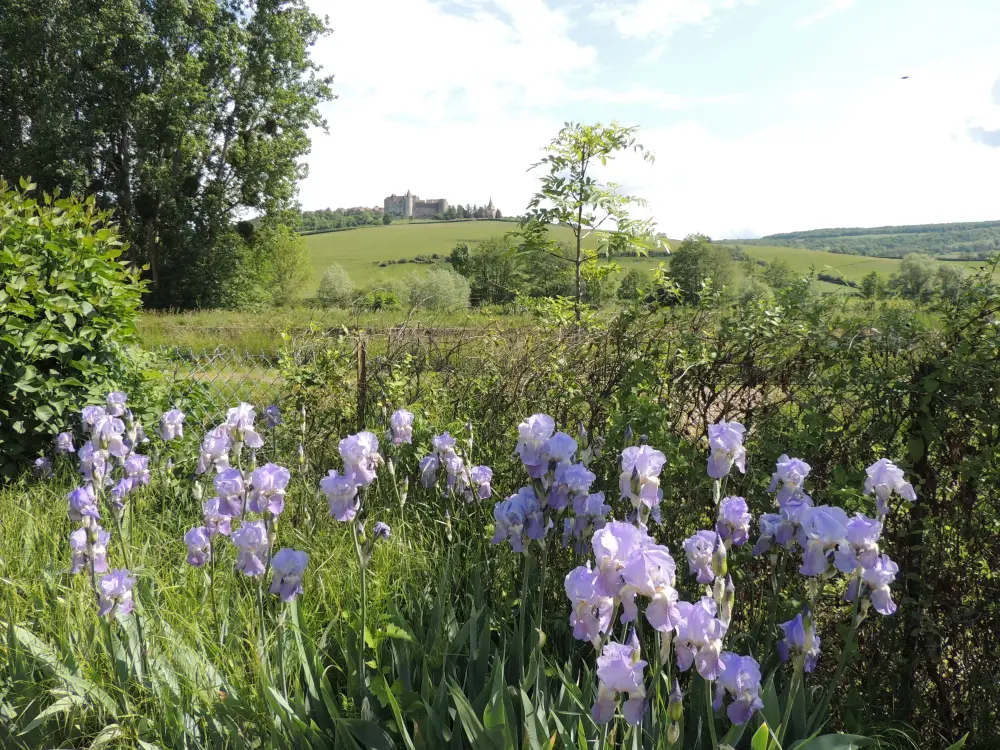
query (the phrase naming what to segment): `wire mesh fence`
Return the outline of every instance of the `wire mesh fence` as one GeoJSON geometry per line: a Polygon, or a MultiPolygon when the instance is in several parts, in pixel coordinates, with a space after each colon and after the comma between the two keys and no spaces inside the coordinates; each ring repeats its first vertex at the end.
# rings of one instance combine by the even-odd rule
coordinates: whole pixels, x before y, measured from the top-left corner
{"type": "Polygon", "coordinates": [[[223,347],[212,350],[198,350],[180,347],[158,347],[153,351],[160,356],[164,369],[164,376],[175,383],[203,384],[203,396],[212,411],[221,414],[229,407],[243,401],[265,407],[278,398],[282,385],[277,355],[258,353],[223,347]]]}

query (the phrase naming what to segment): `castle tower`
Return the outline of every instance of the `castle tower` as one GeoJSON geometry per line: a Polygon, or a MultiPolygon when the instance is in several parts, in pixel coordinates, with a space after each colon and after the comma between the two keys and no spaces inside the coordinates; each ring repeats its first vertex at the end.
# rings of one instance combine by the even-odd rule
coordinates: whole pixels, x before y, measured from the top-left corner
{"type": "Polygon", "coordinates": [[[407,218],[413,218],[414,201],[416,197],[412,194],[409,188],[405,196],[405,203],[404,216],[407,218]]]}

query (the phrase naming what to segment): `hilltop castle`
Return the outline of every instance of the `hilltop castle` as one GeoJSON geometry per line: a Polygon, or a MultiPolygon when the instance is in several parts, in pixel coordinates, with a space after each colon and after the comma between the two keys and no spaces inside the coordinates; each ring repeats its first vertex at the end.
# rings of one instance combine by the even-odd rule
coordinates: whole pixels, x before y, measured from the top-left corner
{"type": "Polygon", "coordinates": [[[421,200],[418,196],[413,195],[409,190],[402,196],[392,195],[384,199],[384,212],[402,218],[431,217],[443,214],[448,210],[448,203],[446,199],[421,200]]]}

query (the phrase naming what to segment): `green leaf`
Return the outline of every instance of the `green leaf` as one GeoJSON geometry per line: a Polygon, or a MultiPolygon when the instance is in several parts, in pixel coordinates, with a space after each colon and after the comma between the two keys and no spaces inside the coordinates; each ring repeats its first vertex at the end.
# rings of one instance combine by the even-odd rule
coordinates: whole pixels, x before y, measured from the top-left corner
{"type": "Polygon", "coordinates": [[[751,741],[751,750],[767,750],[768,741],[770,736],[768,725],[765,720],[755,733],[751,741]]]}
{"type": "Polygon", "coordinates": [[[43,724],[50,718],[56,715],[69,712],[84,705],[83,699],[77,695],[68,695],[59,699],[47,708],[42,711],[30,722],[29,722],[19,734],[21,736],[27,734],[39,726],[43,724]]]}
{"type": "Polygon", "coordinates": [[[962,737],[955,743],[947,748],[946,750],[962,750],[965,746],[967,740],[969,736],[969,733],[967,733],[962,737]]]}
{"type": "Polygon", "coordinates": [[[54,416],[54,410],[49,406],[44,404],[35,408],[34,412],[36,417],[42,422],[46,422],[54,416]]]}
{"type": "Polygon", "coordinates": [[[360,719],[342,719],[341,722],[357,740],[361,742],[363,747],[375,750],[396,750],[396,746],[389,735],[377,724],[371,721],[360,719]]]}
{"type": "Polygon", "coordinates": [[[875,744],[874,740],[858,735],[836,734],[829,734],[801,740],[791,745],[788,750],[833,750],[853,750],[875,744]]]}

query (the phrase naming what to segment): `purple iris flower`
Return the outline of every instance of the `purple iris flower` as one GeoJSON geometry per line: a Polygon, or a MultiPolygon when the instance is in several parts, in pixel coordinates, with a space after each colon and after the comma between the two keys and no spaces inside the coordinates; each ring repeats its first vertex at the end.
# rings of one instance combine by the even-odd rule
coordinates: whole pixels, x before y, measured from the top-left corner
{"type": "Polygon", "coordinates": [[[492,495],[492,489],[491,485],[493,474],[492,470],[489,466],[481,465],[472,467],[469,472],[470,481],[474,489],[476,498],[482,500],[489,499],[492,495]]]}
{"type": "Polygon", "coordinates": [[[903,471],[888,459],[882,458],[866,469],[867,477],[864,486],[865,494],[875,494],[878,514],[881,518],[888,514],[888,500],[893,493],[898,494],[905,501],[912,503],[916,501],[916,495],[911,483],[905,481],[905,476],[903,471]]]}
{"type": "Polygon", "coordinates": [[[206,501],[203,506],[204,529],[209,536],[219,535],[228,536],[231,530],[231,518],[237,514],[232,513],[228,503],[224,501],[219,497],[213,497],[206,501]]]}
{"type": "Polygon", "coordinates": [[[659,475],[666,462],[665,454],[646,445],[626,447],[621,454],[621,473],[619,479],[619,488],[623,498],[629,498],[636,511],[643,505],[651,509],[658,508],[662,495],[659,488],[659,475]]]}
{"type": "Polygon", "coordinates": [[[594,533],[591,542],[598,570],[610,595],[617,598],[625,583],[622,577],[622,571],[634,555],[645,548],[656,544],[646,531],[631,524],[617,521],[611,521],[594,533]]]}
{"type": "Polygon", "coordinates": [[[837,547],[845,543],[849,520],[847,514],[839,507],[825,505],[807,508],[801,518],[801,527],[799,531],[799,542],[804,551],[800,573],[805,576],[822,576],[829,568],[831,555],[837,547]]]}
{"type": "Polygon", "coordinates": [[[93,428],[98,419],[106,415],[107,412],[103,406],[94,405],[84,407],[81,411],[81,420],[85,428],[89,431],[93,428]]]}
{"type": "Polygon", "coordinates": [[[714,581],[715,575],[712,565],[713,553],[715,549],[718,537],[716,532],[708,530],[700,530],[684,541],[683,548],[687,557],[690,572],[697,576],[697,582],[701,584],[709,584],[714,581]]]}
{"type": "Polygon", "coordinates": [[[377,476],[376,472],[378,465],[382,459],[378,451],[379,445],[377,437],[372,432],[364,431],[343,439],[339,442],[339,451],[344,463],[344,474],[353,475],[355,483],[360,487],[369,485],[377,476]]]}
{"type": "Polygon", "coordinates": [[[149,460],[148,456],[135,453],[131,453],[125,460],[123,465],[127,477],[132,480],[133,488],[136,486],[144,486],[150,484],[150,472],[148,466],[149,460]]]}
{"type": "Polygon", "coordinates": [[[733,465],[737,467],[741,473],[745,473],[746,450],[743,445],[744,426],[736,421],[728,422],[722,419],[716,424],[708,426],[708,434],[710,450],[710,455],[708,461],[708,475],[714,479],[721,479],[728,475],[733,465]]]}
{"type": "Polygon", "coordinates": [[[94,446],[101,449],[118,458],[125,458],[129,452],[129,448],[124,439],[125,426],[122,420],[108,414],[97,417],[91,432],[91,438],[94,446]]]}
{"type": "Polygon", "coordinates": [[[558,464],[571,462],[578,446],[576,441],[571,436],[564,432],[556,432],[543,443],[542,450],[542,458],[547,460],[548,463],[553,463],[558,464]]]}
{"type": "Polygon", "coordinates": [[[593,532],[600,530],[605,526],[607,514],[611,512],[611,507],[605,501],[605,496],[603,492],[586,495],[577,495],[572,501],[573,517],[564,518],[564,528],[562,544],[565,548],[571,539],[577,539],[577,546],[593,532]]]}
{"type": "Polygon", "coordinates": [[[110,494],[113,509],[118,515],[124,510],[125,504],[125,499],[137,486],[133,479],[128,477],[124,477],[117,482],[111,489],[110,494]]]}
{"type": "Polygon", "coordinates": [[[227,413],[227,417],[224,426],[228,429],[231,436],[234,441],[245,443],[249,448],[256,449],[263,447],[264,441],[255,428],[256,411],[252,405],[245,403],[241,403],[236,407],[230,408],[227,413]]]}
{"type": "Polygon", "coordinates": [[[776,462],[776,470],[772,475],[771,482],[768,488],[768,492],[778,492],[777,500],[780,508],[785,509],[786,505],[791,504],[798,506],[804,503],[812,506],[811,499],[804,493],[803,484],[811,469],[810,465],[798,458],[791,458],[786,454],[782,454],[776,462]]]}
{"type": "Polygon", "coordinates": [[[282,423],[282,418],[280,410],[278,406],[272,404],[264,409],[265,428],[272,430],[282,423]]]}
{"type": "Polygon", "coordinates": [[[625,644],[611,642],[606,645],[597,660],[598,696],[591,713],[596,723],[604,724],[612,719],[620,697],[626,697],[621,711],[629,724],[638,725],[641,721],[645,705],[644,672],[647,662],[641,659],[639,643],[633,630],[625,644]]]}
{"type": "Polygon", "coordinates": [[[592,570],[589,561],[586,567],[580,566],[574,569],[566,576],[564,584],[566,593],[571,603],[570,624],[573,629],[573,635],[577,640],[588,641],[598,648],[602,636],[610,630],[613,611],[613,599],[607,591],[599,572],[592,570]]]}
{"type": "Polygon", "coordinates": [[[535,414],[522,421],[519,426],[519,437],[516,447],[516,451],[531,478],[540,479],[548,471],[548,459],[544,454],[544,446],[553,433],[555,425],[553,418],[545,414],[535,414]]]}
{"type": "Polygon", "coordinates": [[[780,659],[785,662],[796,656],[804,655],[804,671],[810,672],[814,670],[820,655],[820,639],[816,632],[815,623],[810,615],[806,619],[800,612],[794,619],[778,625],[783,630],[783,636],[776,646],[780,659]],[[805,625],[808,619],[808,627],[805,625]]]}
{"type": "Polygon", "coordinates": [[[740,546],[746,543],[749,537],[749,530],[752,519],[745,499],[737,496],[731,496],[723,499],[720,504],[718,518],[716,524],[716,533],[724,540],[732,540],[733,545],[740,546]]]}
{"type": "Polygon", "coordinates": [[[52,477],[54,473],[51,459],[45,456],[41,456],[36,458],[33,464],[33,471],[35,476],[42,479],[48,479],[52,477]]]}
{"type": "Polygon", "coordinates": [[[71,432],[66,431],[58,434],[55,439],[55,455],[67,455],[75,452],[73,436],[71,432]]]}
{"type": "Polygon", "coordinates": [[[232,532],[231,538],[234,545],[238,550],[236,569],[248,576],[254,577],[262,574],[265,570],[265,562],[268,552],[268,542],[266,526],[263,521],[245,522],[240,528],[232,532]]]}
{"type": "Polygon", "coordinates": [[[723,622],[716,618],[717,604],[711,597],[703,597],[700,601],[694,604],[682,601],[678,603],[679,619],[675,632],[675,643],[677,664],[679,671],[687,671],[693,664],[700,676],[707,680],[717,679],[722,668],[721,659],[722,640],[725,635],[727,628],[723,622]]]}
{"type": "Polygon", "coordinates": [[[721,707],[726,694],[732,699],[727,708],[727,715],[732,723],[739,725],[745,724],[752,716],[754,712],[763,709],[764,705],[759,695],[761,675],[758,663],[751,656],[743,656],[730,652],[723,652],[721,658],[723,669],[718,679],[713,707],[717,710],[721,707]]]}
{"type": "Polygon", "coordinates": [[[132,611],[134,603],[132,592],[135,581],[127,569],[116,569],[99,579],[99,612],[100,616],[117,613],[127,615],[132,611]]]}
{"type": "Polygon", "coordinates": [[[391,440],[392,444],[398,446],[405,443],[412,444],[412,436],[414,416],[412,413],[404,409],[398,409],[390,416],[390,424],[391,440]]]}
{"type": "Polygon", "coordinates": [[[667,547],[653,543],[648,543],[629,558],[621,570],[621,577],[624,584],[618,593],[623,605],[622,622],[631,622],[639,615],[635,600],[636,594],[650,599],[645,612],[646,618],[652,627],[661,632],[668,632],[677,626],[680,615],[677,605],[679,597],[675,588],[676,565],[667,547]]]}
{"type": "Polygon", "coordinates": [[[71,573],[75,574],[87,569],[93,563],[94,573],[102,573],[108,570],[106,554],[111,535],[96,523],[88,527],[84,527],[74,530],[70,535],[71,559],[71,573]]]}
{"type": "Polygon", "coordinates": [[[495,533],[491,543],[498,544],[505,540],[509,541],[512,550],[519,553],[524,551],[524,544],[527,539],[541,540],[548,531],[540,504],[532,487],[527,486],[521,488],[515,495],[496,503],[494,509],[495,533]]]}
{"type": "Polygon", "coordinates": [[[373,529],[373,540],[386,540],[390,538],[391,534],[391,529],[389,525],[383,522],[376,522],[376,523],[373,529]]]}
{"type": "Polygon", "coordinates": [[[184,536],[184,541],[188,548],[187,559],[188,563],[195,567],[201,567],[211,560],[211,544],[210,540],[211,536],[205,526],[198,526],[190,529],[184,536]]]}
{"type": "Polygon", "coordinates": [[[183,426],[185,415],[180,409],[171,409],[162,415],[160,425],[160,437],[165,441],[170,441],[174,439],[183,437],[183,426]]]}
{"type": "MultiPolygon", "coordinates": [[[[896,612],[897,606],[892,599],[889,586],[893,583],[898,573],[898,565],[886,555],[881,555],[876,559],[875,564],[863,570],[861,582],[869,588],[872,606],[882,615],[889,616],[896,612]]],[[[849,586],[845,598],[849,601],[853,601],[856,591],[849,586]]],[[[856,578],[852,583],[856,586],[856,578]]]]}
{"type": "Polygon", "coordinates": [[[100,514],[96,504],[96,500],[93,486],[88,484],[82,487],[79,487],[71,491],[68,496],[68,503],[69,505],[68,516],[72,521],[79,522],[83,522],[87,519],[100,519],[100,514]]]}
{"type": "Polygon", "coordinates": [[[210,467],[214,467],[217,471],[228,469],[230,465],[230,452],[233,446],[228,427],[224,425],[219,425],[206,433],[202,443],[198,463],[196,469],[197,474],[205,473],[210,467]]]}
{"type": "Polygon", "coordinates": [[[289,548],[283,548],[274,555],[271,562],[274,573],[269,590],[272,594],[278,595],[283,602],[292,602],[295,597],[303,592],[302,579],[309,558],[307,553],[289,548]]]}
{"type": "Polygon", "coordinates": [[[248,504],[249,509],[254,512],[261,513],[267,511],[276,516],[283,511],[286,489],[290,481],[290,471],[286,468],[273,463],[269,463],[256,469],[252,474],[253,491],[248,504]]]}
{"type": "Polygon", "coordinates": [[[331,515],[338,521],[345,522],[353,520],[359,509],[360,500],[358,496],[358,488],[353,475],[345,476],[341,475],[335,470],[330,470],[327,476],[320,480],[320,488],[327,498],[331,515]]]}
{"type": "Polygon", "coordinates": [[[431,454],[421,459],[418,466],[421,483],[427,490],[435,484],[437,477],[437,473],[440,467],[440,462],[436,454],[431,454]]]}
{"type": "Polygon", "coordinates": [[[857,569],[873,567],[876,563],[879,555],[879,541],[882,529],[882,523],[877,520],[869,518],[862,513],[858,513],[848,523],[846,527],[846,538],[845,543],[839,545],[834,557],[834,565],[841,571],[848,574],[854,573],[857,569]]]}
{"type": "Polygon", "coordinates": [[[125,413],[128,395],[120,391],[112,391],[107,397],[107,413],[113,417],[122,417],[125,413]]]}

